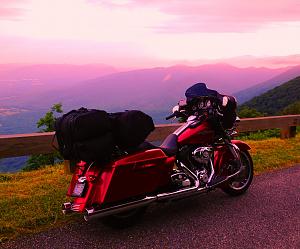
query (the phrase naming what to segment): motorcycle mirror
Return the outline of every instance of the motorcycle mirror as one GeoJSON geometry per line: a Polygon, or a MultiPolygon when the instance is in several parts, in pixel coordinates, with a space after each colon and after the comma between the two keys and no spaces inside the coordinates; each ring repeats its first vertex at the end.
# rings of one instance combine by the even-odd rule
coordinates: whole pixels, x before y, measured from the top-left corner
{"type": "Polygon", "coordinates": [[[179,105],[177,105],[173,107],[172,112],[174,113],[179,111],[179,105]]]}
{"type": "Polygon", "coordinates": [[[187,105],[187,103],[185,99],[184,100],[180,100],[178,103],[179,106],[183,106],[187,105]]]}
{"type": "Polygon", "coordinates": [[[228,101],[228,97],[226,96],[224,96],[222,100],[222,106],[225,107],[227,105],[228,101]]]}

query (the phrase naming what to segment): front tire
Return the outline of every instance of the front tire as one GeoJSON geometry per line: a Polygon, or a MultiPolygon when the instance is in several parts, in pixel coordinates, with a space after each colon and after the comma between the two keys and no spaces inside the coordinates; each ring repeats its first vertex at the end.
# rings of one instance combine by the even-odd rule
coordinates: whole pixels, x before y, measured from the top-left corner
{"type": "Polygon", "coordinates": [[[251,156],[248,151],[240,151],[240,156],[242,164],[243,169],[242,170],[239,174],[231,179],[227,182],[221,188],[224,192],[232,196],[237,196],[242,194],[246,192],[250,185],[252,181],[253,177],[253,162],[251,156]]]}

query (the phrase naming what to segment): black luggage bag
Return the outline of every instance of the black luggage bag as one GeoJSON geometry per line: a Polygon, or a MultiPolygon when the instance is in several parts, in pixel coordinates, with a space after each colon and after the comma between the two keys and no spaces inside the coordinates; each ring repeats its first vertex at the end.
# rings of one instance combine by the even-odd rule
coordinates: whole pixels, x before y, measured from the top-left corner
{"type": "Polygon", "coordinates": [[[109,155],[110,155],[114,148],[114,143],[112,131],[112,124],[108,114],[106,111],[82,108],[78,110],[73,110],[57,119],[55,123],[55,129],[60,152],[65,159],[74,160],[79,160],[77,159],[88,161],[103,159],[109,155]]]}
{"type": "Polygon", "coordinates": [[[135,110],[130,110],[128,111],[115,113],[111,113],[110,116],[113,122],[114,137],[115,141],[119,148],[126,150],[137,147],[139,145],[140,145],[155,128],[152,118],[146,114],[141,111],[135,110]]]}

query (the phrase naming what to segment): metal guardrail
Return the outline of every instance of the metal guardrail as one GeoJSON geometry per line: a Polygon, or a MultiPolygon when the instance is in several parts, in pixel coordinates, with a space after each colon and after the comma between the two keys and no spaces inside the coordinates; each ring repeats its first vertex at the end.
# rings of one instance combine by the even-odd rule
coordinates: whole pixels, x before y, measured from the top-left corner
{"type": "MultiPolygon", "coordinates": [[[[54,136],[54,132],[49,132],[47,133],[16,134],[12,135],[0,135],[0,158],[3,158],[37,154],[44,154],[53,152],[54,150],[52,143],[54,136]]],[[[287,138],[294,137],[296,133],[296,126],[300,126],[300,115],[288,115],[286,116],[277,116],[254,118],[249,118],[241,119],[238,128],[238,132],[244,132],[262,130],[276,128],[281,128],[281,138],[287,138]]],[[[167,135],[171,133],[182,124],[163,124],[161,125],[156,125],[155,130],[151,133],[147,139],[149,141],[156,141],[163,140],[167,135]]]]}

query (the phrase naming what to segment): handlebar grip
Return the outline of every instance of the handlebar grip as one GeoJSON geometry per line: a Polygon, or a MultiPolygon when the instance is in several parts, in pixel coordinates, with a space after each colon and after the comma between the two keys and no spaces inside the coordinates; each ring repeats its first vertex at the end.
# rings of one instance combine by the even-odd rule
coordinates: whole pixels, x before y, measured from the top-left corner
{"type": "Polygon", "coordinates": [[[164,119],[168,120],[174,117],[176,117],[177,113],[175,112],[169,116],[168,116],[164,119]]]}

